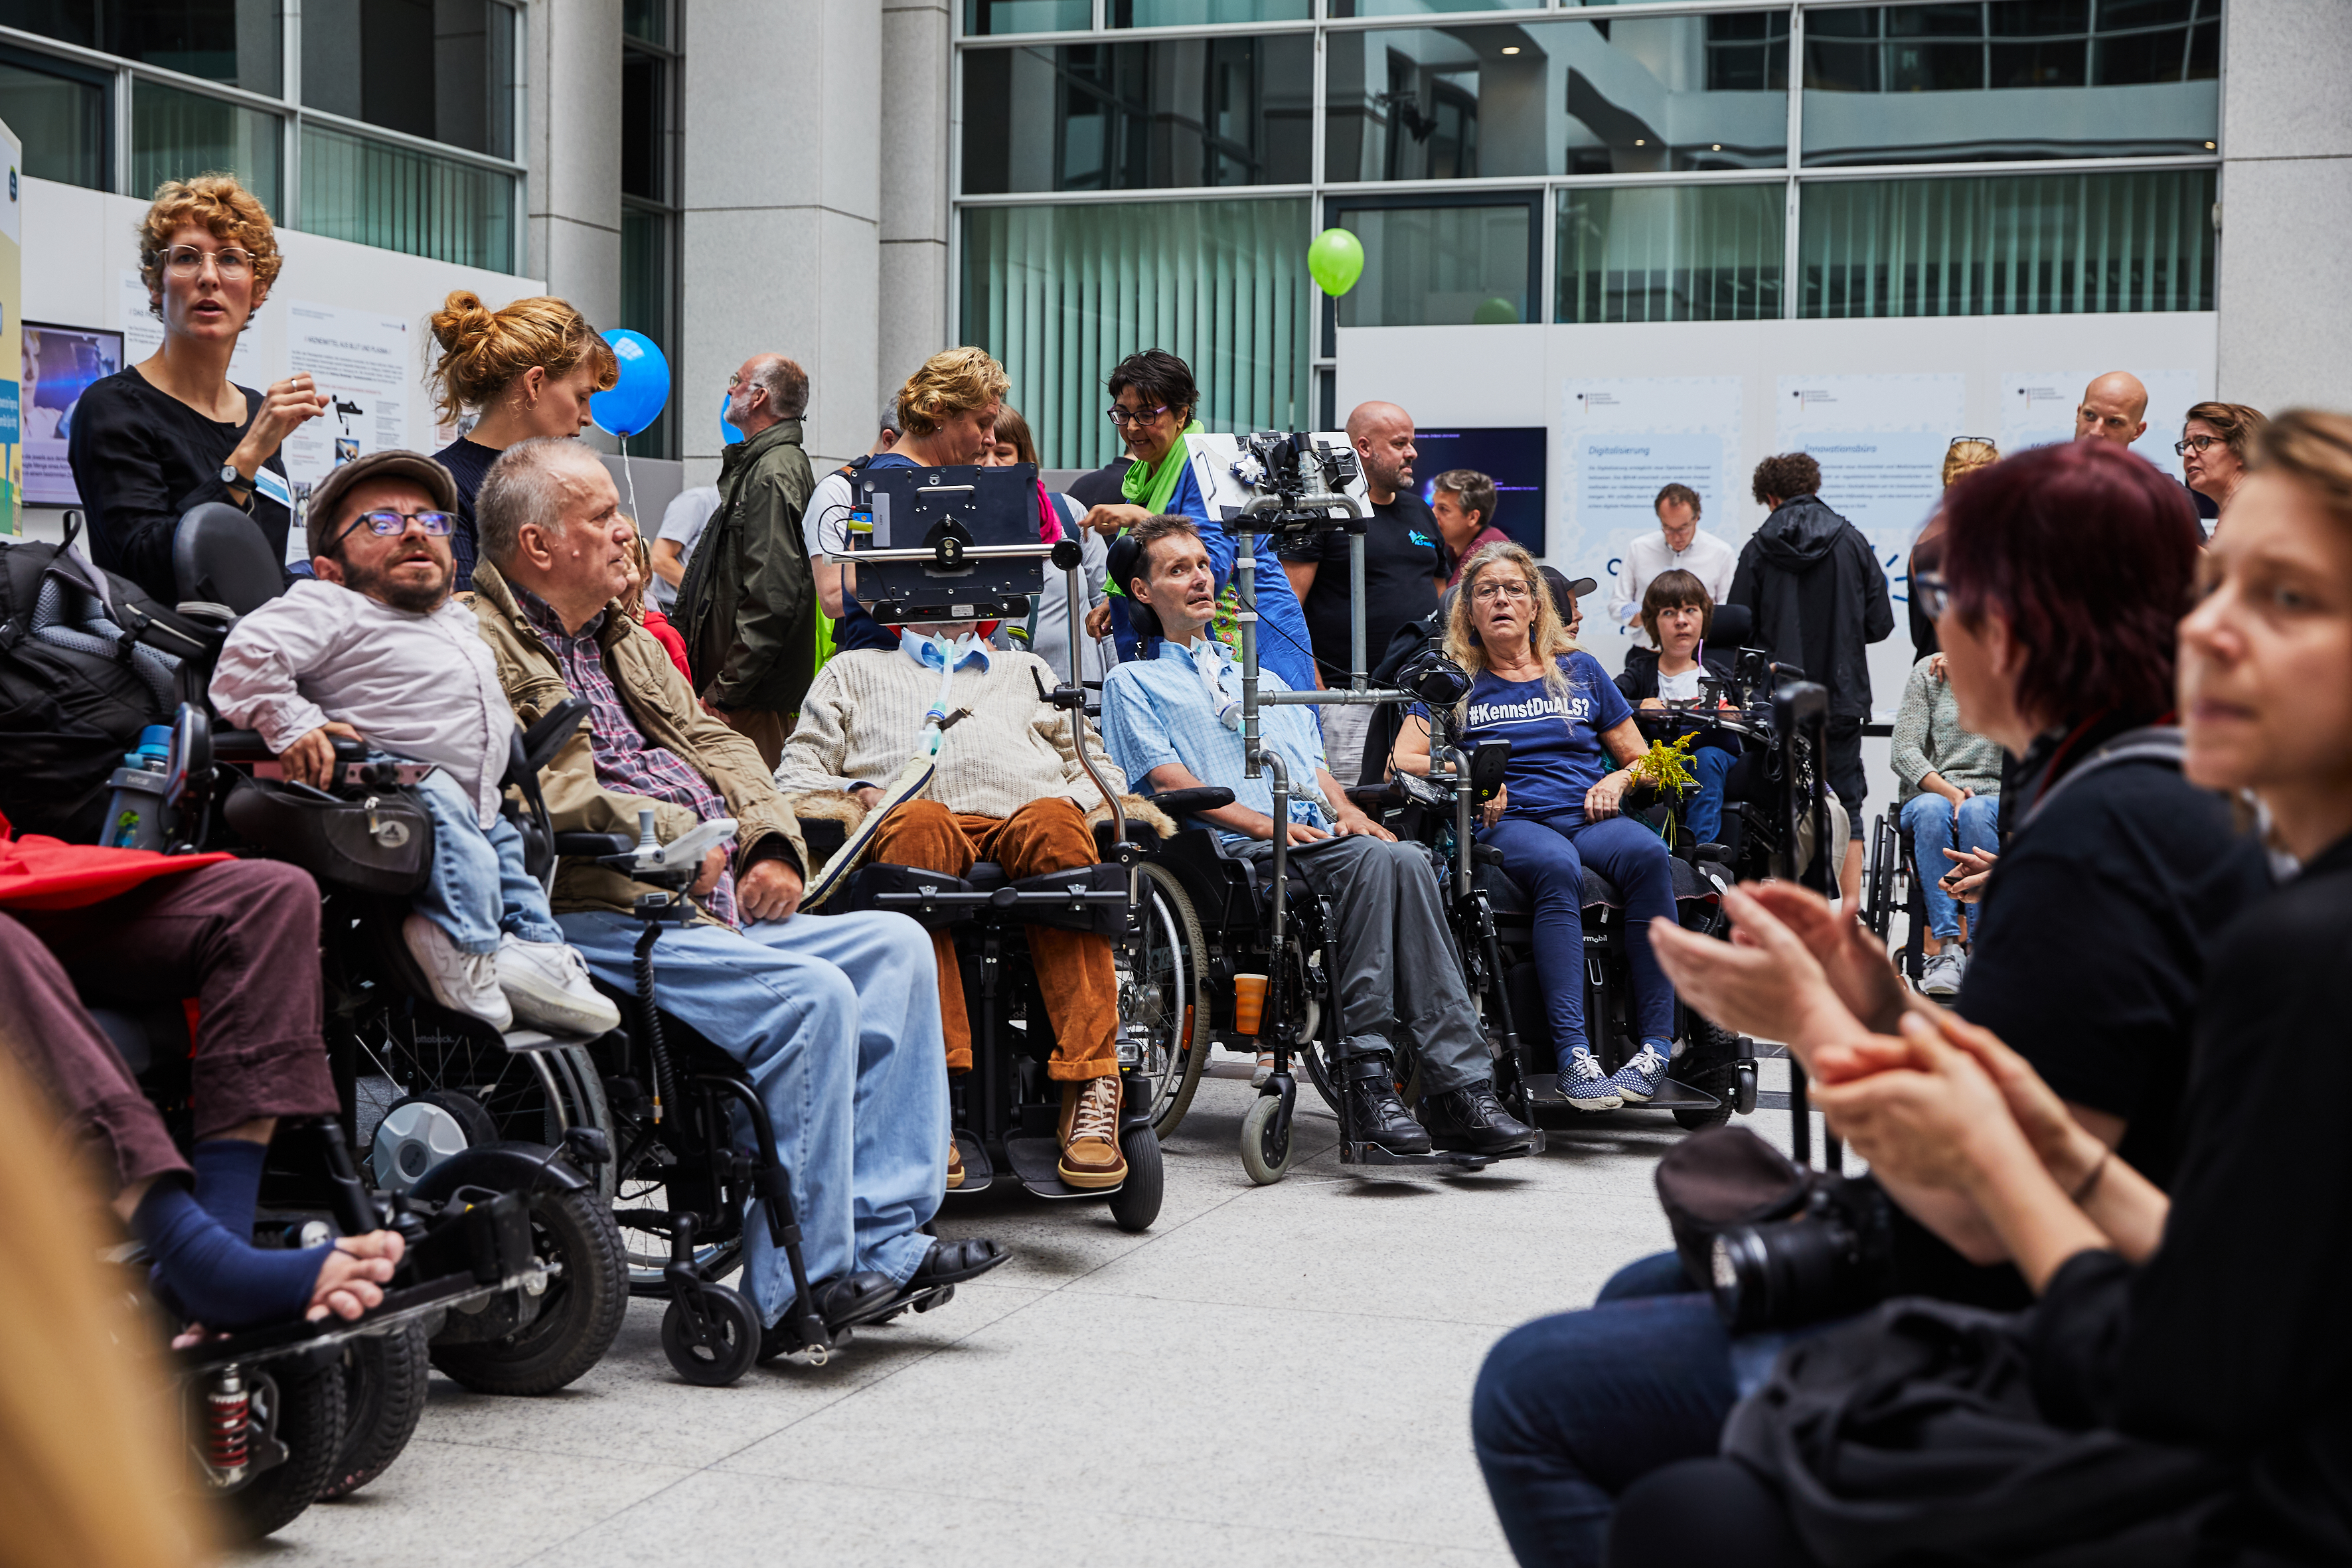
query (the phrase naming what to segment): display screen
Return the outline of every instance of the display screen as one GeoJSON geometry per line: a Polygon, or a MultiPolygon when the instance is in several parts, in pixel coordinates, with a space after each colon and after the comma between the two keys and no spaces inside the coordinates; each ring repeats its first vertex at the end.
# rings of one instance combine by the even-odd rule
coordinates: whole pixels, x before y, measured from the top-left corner
{"type": "Polygon", "coordinates": [[[32,505],[71,506],[81,504],[67,457],[73,411],[84,391],[94,382],[122,368],[123,341],[121,331],[28,323],[24,325],[22,409],[26,502],[32,505]]]}
{"type": "Polygon", "coordinates": [[[1545,554],[1548,506],[1547,466],[1549,439],[1545,426],[1517,427],[1446,427],[1415,430],[1416,458],[1413,470],[1424,502],[1432,499],[1435,478],[1453,469],[1466,468],[1486,474],[1495,483],[1497,496],[1494,523],[1539,558],[1545,554]]]}

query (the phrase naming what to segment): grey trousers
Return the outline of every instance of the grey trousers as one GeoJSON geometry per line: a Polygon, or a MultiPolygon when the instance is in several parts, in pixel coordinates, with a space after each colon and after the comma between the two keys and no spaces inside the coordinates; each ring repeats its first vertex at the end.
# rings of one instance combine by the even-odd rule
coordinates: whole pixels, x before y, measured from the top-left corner
{"type": "MultiPolygon", "coordinates": [[[[1491,1079],[1492,1065],[1446,925],[1434,860],[1420,845],[1349,835],[1291,847],[1289,871],[1328,903],[1332,912],[1342,1056],[1387,1050],[1398,1033],[1420,1056],[1424,1089],[1440,1092],[1491,1079]]],[[[1253,857],[1270,862],[1272,845],[1252,846],[1253,857]]]]}

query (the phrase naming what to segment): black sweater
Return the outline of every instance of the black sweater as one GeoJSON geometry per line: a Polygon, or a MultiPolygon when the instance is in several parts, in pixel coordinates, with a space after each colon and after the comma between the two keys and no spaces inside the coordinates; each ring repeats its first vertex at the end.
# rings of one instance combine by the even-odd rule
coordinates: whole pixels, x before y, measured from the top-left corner
{"type": "MultiPolygon", "coordinates": [[[[1658,652],[1653,649],[1636,646],[1627,648],[1623,668],[1613,680],[1622,695],[1633,705],[1658,696],[1658,652]]],[[[1733,658],[1707,648],[1700,660],[1703,676],[1729,683],[1736,672],[1733,658]]]]}
{"type": "MultiPolygon", "coordinates": [[[[132,580],[148,595],[167,605],[179,601],[171,552],[179,517],[194,505],[210,501],[236,504],[217,476],[264,402],[261,393],[238,386],[247,409],[245,422],[217,422],[150,384],[135,369],[128,368],[91,384],[75,406],[68,443],[68,460],[88,521],[91,558],[98,566],[132,580]]],[[[255,492],[248,510],[272,549],[282,561],[292,517],[285,505],[255,492]]],[[[283,478],[286,471],[281,456],[274,453],[262,466],[283,478]]]]}
{"type": "Polygon", "coordinates": [[[2336,1109],[2352,1101],[2352,1058],[2342,980],[2352,965],[2352,838],[2316,858],[2300,878],[2243,915],[2218,943],[2197,1017],[2185,1146],[2160,1249],[2137,1270],[2104,1250],[2079,1254],[2059,1269],[2035,1315],[2034,1388],[2042,1411],[2059,1426],[2110,1426],[2135,1436],[2215,1451],[2247,1467],[2235,1503],[2208,1531],[2221,1537],[2215,1562],[2352,1563],[2352,1338],[2342,1330],[2352,1290],[2352,1144],[2332,1122],[2336,1109]]]}

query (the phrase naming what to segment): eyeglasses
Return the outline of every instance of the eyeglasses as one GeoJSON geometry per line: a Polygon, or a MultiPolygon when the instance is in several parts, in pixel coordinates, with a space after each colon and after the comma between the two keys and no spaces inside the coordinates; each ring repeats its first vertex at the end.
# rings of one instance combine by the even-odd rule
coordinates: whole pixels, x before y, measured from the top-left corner
{"type": "Polygon", "coordinates": [[[2207,435],[2186,437],[2175,443],[2173,448],[2177,455],[2185,455],[2193,449],[2200,453],[2214,446],[2226,444],[2224,438],[2207,435]]]}
{"type": "Polygon", "coordinates": [[[1496,601],[1525,602],[1532,597],[1530,591],[1524,583],[1517,582],[1489,583],[1479,584],[1472,597],[1477,602],[1486,603],[1496,601]]]}
{"type": "Polygon", "coordinates": [[[1993,438],[1967,436],[1952,437],[1949,446],[1956,447],[1964,444],[1975,444],[1990,447],[1998,446],[1993,438]]]}
{"type": "Polygon", "coordinates": [[[1925,613],[1932,619],[1940,619],[1948,610],[1949,592],[1947,583],[1939,574],[1929,573],[1915,574],[1911,580],[1912,592],[1925,613]]]}
{"type": "Polygon", "coordinates": [[[453,514],[438,510],[428,510],[407,514],[386,510],[362,513],[333,538],[330,549],[364,526],[378,537],[394,537],[404,534],[410,522],[414,521],[426,536],[446,537],[452,533],[457,520],[453,514]]]}
{"type": "Polygon", "coordinates": [[[165,267],[171,276],[184,279],[199,275],[207,258],[212,260],[218,275],[225,279],[247,277],[253,269],[254,258],[250,253],[237,247],[228,247],[208,252],[186,245],[172,247],[165,257],[165,267]]]}
{"type": "Polygon", "coordinates": [[[1114,405],[1107,410],[1107,416],[1115,426],[1123,428],[1130,424],[1152,423],[1160,416],[1170,412],[1170,405],[1162,405],[1150,409],[1129,410],[1121,406],[1114,405]]]}

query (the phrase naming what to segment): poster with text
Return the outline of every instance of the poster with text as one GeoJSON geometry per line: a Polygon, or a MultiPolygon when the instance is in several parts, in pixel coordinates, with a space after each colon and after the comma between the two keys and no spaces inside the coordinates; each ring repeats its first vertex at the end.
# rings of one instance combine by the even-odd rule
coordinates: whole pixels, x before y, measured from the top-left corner
{"type": "MultiPolygon", "coordinates": [[[[122,341],[122,364],[135,364],[152,356],[161,347],[163,333],[161,320],[150,310],[150,293],[137,268],[129,267],[119,273],[119,314],[122,341]]],[[[272,374],[264,363],[254,331],[248,326],[232,353],[228,378],[235,384],[264,392],[280,376],[272,374]]]]}
{"type": "Polygon", "coordinates": [[[1775,451],[1806,451],[1822,466],[1821,500],[1849,520],[1866,538],[1887,577],[1896,621],[1894,635],[1872,648],[1870,663],[1874,714],[1890,720],[1899,702],[1913,655],[1906,627],[1908,549],[1941,496],[1941,462],[1952,438],[1966,435],[1967,378],[1962,373],[1780,376],[1777,393],[1775,451]]]}
{"type": "MultiPolygon", "coordinates": [[[[2000,384],[2000,448],[2004,456],[2034,446],[2073,439],[2077,408],[2089,384],[2102,371],[2002,372],[2000,384]]],[[[2180,463],[2171,447],[2180,435],[2187,408],[2205,397],[2204,379],[2198,372],[2185,369],[2132,370],[2148,392],[2147,427],[2131,449],[2176,479],[2181,474],[2180,463]]]]}
{"type": "Polygon", "coordinates": [[[24,441],[25,500],[34,505],[70,507],[81,504],[68,458],[72,416],[80,397],[91,384],[122,368],[122,335],[116,331],[24,322],[24,350],[20,416],[24,441]]]}
{"type": "Polygon", "coordinates": [[[1619,667],[1630,633],[1606,612],[1627,545],[1639,534],[1657,530],[1654,497],[1670,481],[1687,485],[1701,496],[1702,524],[1733,544],[1721,521],[1733,516],[1730,468],[1740,443],[1741,377],[1570,378],[1563,386],[1563,527],[1552,542],[1552,563],[1571,578],[1590,575],[1599,584],[1594,602],[1585,605],[1584,643],[1610,668],[1619,667]]]}
{"type": "Polygon", "coordinates": [[[332,468],[365,453],[408,447],[410,325],[401,318],[299,301],[288,306],[289,374],[311,375],[315,387],[330,400],[326,413],[299,426],[286,442],[283,453],[293,483],[316,485],[332,468]]]}

